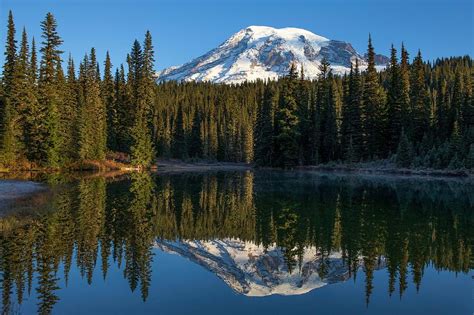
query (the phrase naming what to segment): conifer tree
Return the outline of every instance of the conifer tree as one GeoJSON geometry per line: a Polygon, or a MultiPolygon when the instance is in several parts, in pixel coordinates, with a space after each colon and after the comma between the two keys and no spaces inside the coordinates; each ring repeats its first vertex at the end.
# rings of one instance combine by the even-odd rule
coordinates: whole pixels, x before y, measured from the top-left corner
{"type": "Polygon", "coordinates": [[[135,123],[131,130],[132,136],[131,157],[131,161],[132,165],[142,168],[149,167],[152,163],[154,159],[153,145],[148,130],[148,126],[146,118],[140,112],[138,116],[135,120],[135,123]]]}
{"type": "Polygon", "coordinates": [[[352,143],[352,147],[350,156],[352,161],[358,161],[361,157],[363,142],[363,129],[361,117],[361,107],[362,93],[361,78],[359,70],[358,58],[355,62],[355,67],[352,67],[347,80],[347,88],[346,96],[343,107],[342,116],[341,132],[342,136],[342,149],[344,157],[348,158],[348,149],[349,139],[352,143]]]}
{"type": "Polygon", "coordinates": [[[462,120],[462,113],[461,111],[463,107],[464,99],[464,84],[462,75],[458,69],[455,73],[454,83],[452,87],[452,94],[450,107],[449,120],[449,131],[453,130],[455,122],[462,120]]]}
{"type": "Polygon", "coordinates": [[[110,58],[109,52],[107,51],[105,60],[104,65],[104,72],[103,79],[101,83],[101,95],[102,101],[106,109],[107,117],[107,148],[113,151],[117,151],[118,149],[117,139],[118,119],[116,106],[114,80],[112,74],[112,64],[110,58]]]}
{"type": "Polygon", "coordinates": [[[202,121],[202,117],[200,109],[196,109],[196,111],[194,115],[192,126],[189,147],[189,156],[193,158],[202,158],[202,141],[201,137],[202,121]]]}
{"type": "Polygon", "coordinates": [[[15,125],[14,121],[17,116],[14,108],[12,104],[10,104],[10,98],[14,78],[16,55],[17,45],[16,47],[15,30],[15,26],[12,12],[9,10],[7,29],[7,38],[5,48],[5,61],[3,66],[2,87],[3,100],[0,104],[0,147],[1,151],[0,162],[7,163],[11,163],[16,157],[16,152],[21,148],[17,148],[16,138],[15,125]]]}
{"type": "Polygon", "coordinates": [[[262,100],[258,110],[255,131],[255,161],[258,166],[269,166],[273,164],[274,144],[273,146],[274,122],[275,109],[278,101],[278,94],[273,83],[268,83],[265,88],[262,100]]]}
{"type": "Polygon", "coordinates": [[[83,103],[80,110],[79,136],[80,140],[80,147],[79,154],[81,159],[86,160],[101,160],[105,159],[106,151],[106,110],[104,105],[100,96],[100,84],[97,73],[97,64],[95,50],[96,49],[92,48],[89,56],[85,56],[83,64],[83,76],[80,80],[82,85],[83,103]]]}
{"type": "Polygon", "coordinates": [[[63,140],[60,138],[59,129],[60,120],[59,115],[59,103],[57,80],[57,72],[58,64],[61,63],[61,51],[58,47],[62,44],[62,40],[57,32],[57,23],[54,17],[51,13],[47,13],[46,17],[41,23],[43,42],[40,50],[42,54],[39,77],[39,103],[41,107],[40,111],[42,112],[41,116],[44,116],[44,129],[40,133],[44,136],[41,140],[40,160],[49,166],[56,167],[60,166],[60,145],[63,140]]]}
{"type": "Polygon", "coordinates": [[[424,134],[428,132],[430,121],[430,113],[429,98],[425,83],[425,77],[423,61],[421,56],[421,52],[419,51],[417,56],[415,57],[412,68],[410,82],[410,89],[411,93],[410,97],[411,103],[412,125],[411,137],[416,142],[420,142],[424,134]]]}
{"type": "Polygon", "coordinates": [[[16,57],[17,53],[17,42],[15,38],[15,26],[12,12],[10,9],[8,16],[7,37],[5,48],[5,60],[3,68],[3,75],[2,79],[3,87],[3,92],[7,99],[10,94],[12,87],[12,83],[14,75],[16,57]]]}
{"type": "Polygon", "coordinates": [[[71,56],[68,57],[67,74],[65,82],[64,91],[60,113],[61,113],[61,127],[62,137],[64,140],[61,147],[61,152],[63,152],[65,161],[70,162],[75,161],[78,157],[77,143],[79,142],[79,134],[78,117],[79,113],[78,94],[78,87],[76,79],[75,67],[74,62],[71,56]]]}
{"type": "Polygon", "coordinates": [[[400,141],[397,152],[397,158],[396,160],[397,166],[406,168],[410,166],[412,162],[412,151],[410,143],[404,131],[403,129],[400,137],[400,141]]]}
{"type": "Polygon", "coordinates": [[[400,71],[401,88],[402,92],[401,99],[401,108],[402,124],[404,129],[408,131],[411,126],[411,120],[410,97],[410,82],[409,59],[409,55],[402,42],[401,50],[400,71]]]}
{"type": "Polygon", "coordinates": [[[464,99],[461,111],[462,129],[467,138],[468,143],[474,142],[474,80],[474,71],[472,67],[471,68],[466,75],[465,73],[464,80],[464,93],[463,97],[464,99]]]}
{"type": "Polygon", "coordinates": [[[448,124],[449,126],[448,107],[449,101],[448,97],[447,84],[446,80],[439,79],[437,90],[436,107],[436,131],[438,138],[440,142],[445,141],[448,135],[449,129],[448,124]]]}
{"type": "Polygon", "coordinates": [[[133,165],[144,167],[150,166],[154,159],[154,150],[152,140],[152,129],[150,128],[152,107],[155,96],[154,83],[154,53],[151,35],[149,31],[146,32],[142,52],[137,41],[136,41],[132,50],[132,65],[134,65],[134,75],[138,83],[135,100],[136,108],[136,112],[134,116],[134,123],[131,132],[132,136],[131,159],[133,165]]]}
{"type": "Polygon", "coordinates": [[[116,134],[117,150],[120,152],[128,152],[129,134],[129,127],[128,123],[130,118],[130,113],[129,108],[130,106],[127,102],[127,85],[125,77],[125,72],[123,64],[116,71],[114,85],[114,94],[115,106],[117,117],[117,124],[115,132],[116,134]]]}
{"type": "Polygon", "coordinates": [[[297,165],[298,161],[299,133],[298,126],[299,122],[297,114],[298,109],[295,94],[296,83],[298,75],[296,69],[296,65],[292,62],[288,76],[284,80],[284,84],[281,95],[280,94],[279,106],[275,119],[275,136],[275,141],[276,165],[285,168],[291,168],[297,165]]]}
{"type": "Polygon", "coordinates": [[[380,138],[383,138],[383,109],[381,105],[380,88],[377,72],[375,68],[375,54],[370,35],[369,36],[367,57],[368,59],[368,65],[365,77],[363,95],[364,120],[365,152],[365,157],[373,157],[382,153],[380,138]]]}
{"type": "Polygon", "coordinates": [[[296,95],[298,106],[299,132],[301,136],[299,146],[299,164],[307,164],[310,159],[310,143],[308,135],[309,135],[311,126],[310,103],[311,100],[310,95],[310,82],[305,79],[304,70],[303,65],[301,65],[300,76],[296,93],[296,95]]]}
{"type": "Polygon", "coordinates": [[[248,117],[242,121],[244,121],[244,125],[240,128],[241,132],[240,139],[241,137],[241,158],[238,160],[247,163],[251,163],[254,159],[254,137],[253,133],[254,127],[253,123],[250,121],[252,117],[248,117]]]}
{"type": "Polygon", "coordinates": [[[335,158],[337,139],[336,112],[336,100],[337,88],[333,79],[331,72],[330,72],[327,79],[326,87],[327,89],[324,94],[323,99],[321,130],[321,136],[322,140],[321,144],[321,154],[323,162],[327,162],[335,158]]]}
{"type": "Polygon", "coordinates": [[[33,93],[30,77],[29,54],[29,50],[26,30],[23,29],[19,53],[15,61],[13,77],[11,81],[11,85],[7,105],[5,108],[5,125],[3,141],[3,157],[4,163],[10,164],[25,158],[27,145],[26,141],[28,136],[27,127],[27,119],[29,112],[29,108],[36,100],[33,93]]]}
{"type": "Polygon", "coordinates": [[[46,119],[45,115],[46,113],[43,109],[38,100],[38,80],[37,57],[35,41],[33,37],[31,47],[30,70],[29,80],[30,78],[30,86],[35,101],[31,102],[29,107],[29,111],[27,115],[27,125],[26,129],[27,133],[26,139],[27,157],[29,161],[36,162],[41,161],[43,144],[42,142],[45,137],[45,129],[46,131],[45,123],[46,119]]]}
{"type": "Polygon", "coordinates": [[[329,100],[329,78],[331,70],[329,62],[324,58],[323,58],[319,67],[318,83],[317,85],[315,101],[311,113],[311,153],[311,164],[319,164],[323,153],[322,142],[323,137],[322,132],[322,127],[324,123],[322,119],[324,111],[329,100]]]}
{"type": "Polygon", "coordinates": [[[399,142],[402,128],[402,112],[403,92],[402,81],[400,75],[400,70],[397,58],[397,52],[392,44],[391,52],[390,65],[388,70],[389,74],[389,84],[387,94],[387,103],[388,125],[388,148],[390,152],[395,152],[399,142]]]}
{"type": "Polygon", "coordinates": [[[319,89],[320,87],[318,83],[315,88],[316,92],[312,92],[312,96],[310,100],[309,121],[308,136],[308,140],[309,152],[307,153],[308,159],[308,164],[312,164],[315,165],[319,164],[320,158],[320,146],[321,112],[321,106],[319,100],[319,89]]]}
{"type": "Polygon", "coordinates": [[[452,156],[456,156],[461,157],[463,153],[463,146],[460,128],[459,126],[459,122],[456,120],[454,123],[450,141],[450,152],[452,156]]]}

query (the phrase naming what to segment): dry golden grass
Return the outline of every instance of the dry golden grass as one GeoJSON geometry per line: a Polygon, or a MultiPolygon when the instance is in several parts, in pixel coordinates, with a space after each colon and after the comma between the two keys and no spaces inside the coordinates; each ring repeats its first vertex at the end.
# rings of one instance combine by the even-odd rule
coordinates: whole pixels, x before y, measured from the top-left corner
{"type": "Polygon", "coordinates": [[[123,170],[131,168],[129,165],[116,161],[112,160],[106,160],[102,161],[96,160],[85,160],[73,163],[67,166],[66,169],[76,171],[98,171],[119,170],[123,170]]]}

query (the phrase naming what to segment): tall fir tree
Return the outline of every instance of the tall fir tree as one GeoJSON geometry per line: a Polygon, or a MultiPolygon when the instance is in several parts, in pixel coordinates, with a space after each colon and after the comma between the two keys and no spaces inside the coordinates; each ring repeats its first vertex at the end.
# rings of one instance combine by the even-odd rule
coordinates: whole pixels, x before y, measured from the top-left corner
{"type": "Polygon", "coordinates": [[[57,23],[54,17],[51,13],[47,13],[45,19],[41,22],[42,36],[43,40],[41,50],[42,56],[40,65],[39,82],[39,103],[41,107],[40,111],[42,112],[41,116],[44,116],[44,130],[40,131],[43,136],[41,140],[40,161],[51,167],[59,167],[61,154],[60,150],[61,142],[64,140],[60,138],[59,126],[60,122],[59,113],[59,99],[57,81],[57,72],[58,64],[61,63],[61,56],[62,52],[59,48],[63,41],[58,34],[57,29],[57,23]]]}
{"type": "Polygon", "coordinates": [[[127,152],[128,148],[129,140],[129,126],[128,124],[130,116],[130,112],[129,110],[130,106],[127,101],[128,101],[127,94],[127,84],[125,76],[125,72],[123,64],[116,71],[114,85],[115,102],[115,106],[117,117],[117,125],[115,130],[117,146],[117,151],[122,152],[127,152]]]}
{"type": "Polygon", "coordinates": [[[15,38],[16,30],[12,11],[10,9],[8,16],[7,33],[5,49],[4,56],[5,54],[5,61],[3,67],[3,74],[2,78],[3,88],[4,95],[8,98],[10,94],[12,87],[12,83],[14,75],[16,57],[17,55],[17,42],[15,38]]]}
{"type": "Polygon", "coordinates": [[[401,88],[402,92],[401,99],[401,108],[402,124],[405,131],[409,130],[412,125],[411,122],[410,95],[410,82],[409,55],[402,42],[401,50],[400,71],[401,88]]]}
{"type": "Polygon", "coordinates": [[[397,158],[396,160],[397,166],[405,168],[411,167],[410,166],[412,162],[412,148],[407,136],[403,129],[402,131],[400,141],[397,151],[397,158]]]}
{"type": "Polygon", "coordinates": [[[201,135],[202,123],[202,115],[200,109],[198,108],[195,112],[192,124],[192,126],[189,144],[189,156],[192,158],[202,158],[202,139],[201,135]]]}
{"type": "Polygon", "coordinates": [[[403,127],[402,115],[403,91],[400,69],[398,62],[396,49],[392,46],[391,51],[390,64],[388,69],[389,75],[389,84],[387,90],[387,106],[388,124],[387,129],[388,151],[394,153],[400,140],[401,131],[403,127]]]}
{"type": "Polygon", "coordinates": [[[185,130],[184,115],[184,110],[182,106],[178,106],[176,113],[173,136],[172,149],[172,153],[174,158],[180,159],[184,159],[188,158],[187,153],[187,142],[185,130]]]}
{"type": "Polygon", "coordinates": [[[67,74],[64,89],[64,96],[60,112],[61,114],[61,125],[62,137],[64,140],[62,146],[62,150],[66,163],[75,161],[78,157],[77,143],[79,142],[79,132],[78,119],[79,113],[78,90],[78,84],[76,78],[75,67],[74,62],[71,56],[68,57],[67,74]]]}
{"type": "Polygon", "coordinates": [[[411,93],[410,97],[411,105],[412,122],[411,131],[411,138],[415,144],[420,143],[425,133],[428,132],[430,124],[430,110],[429,97],[425,82],[425,74],[423,61],[420,50],[418,53],[413,62],[410,80],[410,89],[411,93]]]}
{"type": "Polygon", "coordinates": [[[115,93],[114,79],[112,73],[112,65],[109,53],[107,50],[106,57],[104,63],[104,70],[103,79],[101,83],[101,95],[102,101],[106,109],[107,125],[107,148],[113,151],[118,151],[117,134],[118,124],[119,124],[116,106],[115,93]]]}
{"type": "Polygon", "coordinates": [[[92,48],[89,56],[86,55],[82,66],[83,70],[81,81],[82,87],[83,103],[81,104],[79,130],[80,145],[79,154],[81,159],[86,160],[104,160],[106,156],[106,110],[100,95],[100,83],[98,79],[96,54],[94,48],[92,48]]]}
{"type": "Polygon", "coordinates": [[[45,133],[46,113],[38,100],[39,96],[38,85],[38,79],[37,56],[35,41],[33,37],[31,47],[30,70],[30,84],[34,97],[36,101],[31,103],[29,107],[29,112],[27,118],[27,158],[31,161],[36,162],[41,161],[43,144],[42,142],[45,137],[45,133]]]}
{"type": "Polygon", "coordinates": [[[131,156],[131,161],[133,165],[141,167],[149,167],[153,162],[155,155],[152,141],[151,116],[151,111],[155,97],[154,82],[154,53],[151,35],[147,30],[143,46],[143,53],[136,44],[132,50],[132,57],[135,55],[134,65],[136,62],[135,74],[138,81],[137,92],[137,97],[135,100],[136,108],[136,112],[134,116],[135,121],[131,130],[132,137],[131,156]]]}
{"type": "Polygon", "coordinates": [[[258,110],[255,131],[255,161],[258,166],[269,166],[273,164],[274,146],[273,140],[274,132],[274,117],[278,99],[278,94],[274,85],[270,81],[265,87],[264,93],[258,110]]]}
{"type": "Polygon", "coordinates": [[[308,164],[310,159],[310,144],[309,137],[304,136],[310,134],[311,120],[311,96],[310,81],[305,80],[305,76],[304,71],[303,64],[301,64],[300,75],[297,88],[296,95],[298,106],[299,131],[300,135],[304,135],[300,138],[299,149],[299,165],[308,164]]]}
{"type": "Polygon", "coordinates": [[[26,141],[28,136],[27,127],[27,121],[29,113],[29,108],[36,100],[32,88],[30,77],[30,68],[29,64],[30,60],[28,43],[26,31],[27,30],[23,29],[19,53],[15,61],[13,77],[11,81],[11,85],[7,105],[5,108],[5,125],[3,141],[3,157],[4,163],[8,164],[25,159],[26,155],[27,143],[26,141]]]}
{"type": "Polygon", "coordinates": [[[7,164],[12,162],[16,158],[17,144],[15,144],[15,124],[14,122],[16,115],[14,107],[11,103],[10,95],[11,95],[15,69],[17,43],[15,36],[16,31],[12,11],[9,11],[7,29],[7,35],[4,54],[5,56],[5,61],[3,66],[2,81],[2,92],[3,96],[0,105],[0,150],[0,161],[7,164]]]}
{"type": "Polygon", "coordinates": [[[440,143],[444,142],[447,138],[449,134],[449,115],[448,117],[449,109],[449,95],[447,89],[447,83],[445,79],[440,79],[438,82],[436,102],[436,133],[438,140],[440,143]]]}
{"type": "Polygon", "coordinates": [[[377,155],[379,158],[382,151],[380,140],[378,139],[383,138],[383,128],[380,128],[383,123],[383,113],[382,102],[380,94],[380,87],[378,75],[375,66],[375,54],[370,34],[369,36],[367,57],[368,59],[368,64],[365,77],[363,94],[364,122],[365,152],[365,158],[372,158],[377,155]]]}
{"type": "Polygon", "coordinates": [[[298,152],[300,135],[298,128],[299,120],[297,114],[298,109],[297,102],[295,98],[296,87],[298,75],[295,64],[292,62],[288,75],[284,80],[282,91],[279,102],[279,107],[275,117],[275,153],[276,165],[285,168],[291,168],[297,165],[298,161],[298,152]]]}
{"type": "Polygon", "coordinates": [[[363,133],[362,110],[362,87],[361,76],[360,74],[358,60],[356,59],[354,71],[352,78],[349,83],[349,105],[348,103],[349,113],[347,118],[350,126],[350,132],[352,140],[353,152],[353,160],[356,161],[360,159],[363,152],[364,137],[363,133]]]}
{"type": "Polygon", "coordinates": [[[321,154],[322,162],[328,162],[335,159],[337,140],[336,110],[337,87],[335,83],[331,72],[329,72],[326,84],[325,82],[326,90],[323,95],[322,106],[321,129],[321,154]]]}

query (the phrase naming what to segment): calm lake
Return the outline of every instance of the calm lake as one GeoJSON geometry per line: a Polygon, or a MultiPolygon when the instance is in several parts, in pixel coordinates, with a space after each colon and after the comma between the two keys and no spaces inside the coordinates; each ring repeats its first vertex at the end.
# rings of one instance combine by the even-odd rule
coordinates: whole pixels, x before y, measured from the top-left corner
{"type": "Polygon", "coordinates": [[[240,171],[227,172],[164,174],[135,173],[113,177],[94,175],[68,177],[53,175],[35,178],[49,188],[6,206],[0,211],[0,272],[1,306],[3,314],[30,314],[41,313],[66,314],[473,314],[473,296],[474,182],[464,180],[454,180],[324,175],[301,173],[240,171]]]}

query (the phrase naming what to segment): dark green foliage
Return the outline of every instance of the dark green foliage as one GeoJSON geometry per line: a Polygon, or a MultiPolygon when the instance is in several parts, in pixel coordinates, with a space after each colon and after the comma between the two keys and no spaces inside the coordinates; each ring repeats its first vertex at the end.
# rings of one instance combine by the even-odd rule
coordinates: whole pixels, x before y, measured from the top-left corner
{"type": "Polygon", "coordinates": [[[127,60],[127,74],[122,64],[116,69],[114,78],[110,57],[107,52],[101,78],[94,48],[80,64],[77,75],[73,60],[69,58],[65,74],[62,68],[60,45],[62,41],[57,31],[57,23],[50,12],[42,23],[41,63],[38,72],[35,43],[32,39],[30,50],[26,33],[22,33],[21,45],[17,47],[13,17],[10,11],[6,39],[5,58],[0,87],[0,165],[9,167],[42,166],[59,168],[83,159],[104,160],[108,151],[116,152],[113,156],[141,168],[150,167],[156,158],[200,159],[252,163],[259,165],[291,168],[301,165],[314,165],[336,161],[359,162],[365,160],[390,159],[397,150],[397,164],[407,167],[428,168],[470,168],[474,133],[473,62],[470,56],[437,60],[431,63],[423,62],[420,52],[410,66],[407,51],[402,44],[400,62],[396,50],[392,46],[390,66],[385,70],[376,72],[374,47],[369,37],[366,72],[359,73],[359,63],[366,60],[355,59],[349,74],[342,77],[333,75],[327,60],[321,60],[319,77],[308,81],[301,66],[299,74],[295,63],[291,65],[289,75],[276,81],[260,81],[229,85],[189,82],[155,83],[154,50],[150,32],[146,32],[143,44],[135,40],[127,60]],[[402,129],[406,139],[401,139],[402,129]]]}
{"type": "Polygon", "coordinates": [[[410,166],[412,162],[412,148],[407,136],[403,130],[400,137],[400,142],[397,151],[397,159],[396,161],[398,166],[401,167],[405,168],[410,167],[410,166]]]}
{"type": "Polygon", "coordinates": [[[187,159],[187,144],[184,126],[184,117],[183,108],[180,106],[177,111],[177,114],[175,120],[175,125],[173,134],[172,153],[174,158],[178,158],[187,159]]]}
{"type": "Polygon", "coordinates": [[[133,165],[140,167],[147,167],[151,165],[155,157],[152,140],[152,130],[150,127],[152,106],[155,98],[154,81],[154,58],[154,54],[151,36],[150,32],[147,32],[142,50],[138,41],[135,41],[131,52],[129,64],[129,87],[131,90],[132,102],[134,109],[132,116],[134,119],[133,124],[130,130],[132,136],[130,149],[131,153],[131,161],[133,165]]]}
{"type": "Polygon", "coordinates": [[[126,84],[125,73],[123,65],[121,65],[119,69],[116,70],[114,81],[114,92],[115,106],[117,117],[117,123],[115,131],[116,139],[116,150],[120,152],[127,152],[129,143],[130,142],[129,135],[130,105],[128,102],[128,93],[126,84]]]}
{"type": "Polygon", "coordinates": [[[387,134],[388,148],[389,152],[395,152],[399,142],[399,138],[403,127],[402,116],[403,87],[402,85],[401,74],[396,53],[396,49],[392,46],[391,53],[391,58],[390,65],[388,70],[390,78],[389,79],[389,84],[387,94],[387,110],[388,124],[387,128],[388,130],[387,134]]]}
{"type": "Polygon", "coordinates": [[[146,118],[142,114],[138,114],[134,125],[131,130],[132,136],[131,157],[131,161],[132,165],[142,167],[146,167],[150,166],[154,159],[153,146],[150,135],[148,131],[148,127],[146,118]]]}
{"type": "Polygon", "coordinates": [[[436,133],[440,141],[445,141],[447,138],[449,130],[449,98],[448,100],[449,95],[447,89],[447,83],[445,79],[439,80],[437,89],[436,110],[436,133]]]}
{"type": "Polygon", "coordinates": [[[255,132],[255,163],[260,166],[273,165],[274,144],[273,142],[274,126],[274,121],[275,109],[277,105],[278,99],[277,100],[278,95],[274,84],[268,84],[265,88],[261,104],[259,106],[256,123],[255,132]]]}
{"type": "Polygon", "coordinates": [[[66,165],[74,161],[78,158],[77,152],[78,132],[78,111],[77,84],[75,74],[74,64],[71,57],[68,59],[67,75],[65,78],[61,67],[58,63],[57,88],[58,105],[58,133],[60,141],[58,145],[58,149],[61,154],[60,155],[59,161],[61,165],[66,165]]]}
{"type": "Polygon", "coordinates": [[[452,155],[462,155],[462,154],[464,150],[459,125],[458,120],[454,122],[453,130],[451,135],[450,144],[450,151],[452,155]]]}
{"type": "Polygon", "coordinates": [[[323,95],[322,107],[321,128],[321,162],[327,162],[336,159],[337,134],[336,115],[337,91],[337,87],[335,82],[334,82],[331,74],[329,74],[326,84],[326,90],[323,95]]]}
{"type": "Polygon", "coordinates": [[[298,129],[299,121],[297,114],[298,108],[295,96],[296,91],[297,77],[296,65],[292,63],[289,74],[284,80],[284,83],[282,89],[282,93],[280,94],[279,107],[275,115],[275,165],[284,168],[292,168],[298,164],[298,153],[300,134],[298,129]]]}
{"type": "Polygon", "coordinates": [[[3,68],[2,80],[3,88],[3,92],[6,97],[10,95],[15,68],[16,55],[17,45],[16,47],[17,42],[15,38],[15,26],[12,13],[13,12],[9,11],[7,29],[7,33],[4,56],[5,54],[5,60],[3,68]]]}
{"type": "Polygon", "coordinates": [[[202,145],[201,134],[202,118],[201,114],[199,110],[196,110],[196,112],[193,119],[191,133],[189,141],[189,156],[192,158],[197,158],[202,157],[202,145]]]}
{"type": "Polygon", "coordinates": [[[410,133],[415,143],[419,142],[422,139],[423,135],[429,131],[430,121],[430,110],[429,97],[425,82],[425,70],[420,51],[418,54],[414,60],[411,72],[410,89],[411,93],[410,97],[411,103],[412,124],[410,133]]]}
{"type": "Polygon", "coordinates": [[[114,151],[118,151],[118,146],[117,131],[119,128],[118,112],[116,107],[117,103],[114,83],[114,79],[112,73],[112,64],[110,58],[109,52],[107,52],[104,64],[104,72],[103,79],[101,83],[101,95],[102,101],[105,106],[107,115],[107,146],[110,150],[114,151]]]}
{"type": "Polygon", "coordinates": [[[346,84],[346,96],[342,110],[342,122],[341,126],[342,144],[342,149],[343,155],[346,159],[348,156],[348,143],[352,142],[352,151],[350,155],[350,160],[355,161],[353,162],[360,160],[362,152],[364,135],[363,134],[363,130],[361,112],[361,102],[362,92],[361,79],[358,64],[358,60],[356,60],[355,68],[351,68],[346,84]]]}
{"type": "Polygon", "coordinates": [[[17,44],[15,37],[15,26],[12,12],[9,10],[7,29],[7,38],[5,46],[5,59],[2,76],[2,100],[0,110],[0,140],[1,158],[6,164],[11,163],[16,159],[21,148],[20,147],[21,143],[18,143],[19,132],[15,122],[18,118],[17,110],[15,108],[10,99],[14,81],[17,44]]]}
{"type": "Polygon", "coordinates": [[[106,109],[100,94],[100,82],[98,78],[96,57],[94,48],[92,48],[89,56],[86,55],[81,66],[82,72],[80,73],[79,82],[81,89],[82,101],[80,105],[79,124],[79,146],[80,144],[79,155],[82,160],[104,160],[106,152],[106,142],[107,138],[106,131],[106,109]]]}
{"type": "Polygon", "coordinates": [[[59,112],[60,104],[58,80],[58,68],[61,62],[61,51],[58,47],[63,43],[57,32],[57,23],[54,17],[51,13],[47,13],[46,17],[41,23],[43,43],[40,50],[42,54],[39,75],[39,100],[41,116],[44,116],[44,121],[43,128],[40,132],[42,135],[40,153],[40,160],[49,166],[54,167],[60,166],[61,153],[60,148],[62,141],[60,131],[60,114],[59,112]]]}
{"type": "Polygon", "coordinates": [[[364,128],[364,137],[365,149],[364,156],[367,158],[372,158],[383,155],[384,151],[383,143],[385,142],[384,135],[385,137],[384,130],[385,127],[383,101],[381,95],[381,89],[377,72],[375,68],[375,54],[370,35],[369,37],[368,48],[368,66],[366,71],[364,83],[363,98],[364,128]]]}
{"type": "Polygon", "coordinates": [[[410,83],[409,60],[409,56],[402,42],[401,53],[400,69],[401,91],[401,101],[400,99],[402,127],[408,131],[411,126],[411,120],[410,97],[410,83]]]}

